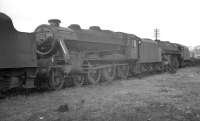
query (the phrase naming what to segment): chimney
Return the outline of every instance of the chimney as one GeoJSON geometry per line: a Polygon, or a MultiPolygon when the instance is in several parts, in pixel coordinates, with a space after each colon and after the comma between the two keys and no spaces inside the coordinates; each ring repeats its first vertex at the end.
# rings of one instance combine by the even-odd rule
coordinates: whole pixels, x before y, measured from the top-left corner
{"type": "Polygon", "coordinates": [[[49,22],[48,23],[52,26],[54,26],[59,27],[59,26],[61,22],[59,19],[51,19],[47,21],[49,22]]]}

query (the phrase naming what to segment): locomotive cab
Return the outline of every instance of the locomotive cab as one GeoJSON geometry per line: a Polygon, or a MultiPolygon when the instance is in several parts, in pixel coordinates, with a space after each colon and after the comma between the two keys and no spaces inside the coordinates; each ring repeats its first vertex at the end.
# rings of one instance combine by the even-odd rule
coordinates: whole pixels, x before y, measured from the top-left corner
{"type": "Polygon", "coordinates": [[[130,59],[134,59],[135,60],[139,59],[139,51],[138,44],[139,46],[139,41],[142,41],[140,39],[133,35],[129,34],[128,33],[127,40],[127,48],[128,58],[130,59]]]}

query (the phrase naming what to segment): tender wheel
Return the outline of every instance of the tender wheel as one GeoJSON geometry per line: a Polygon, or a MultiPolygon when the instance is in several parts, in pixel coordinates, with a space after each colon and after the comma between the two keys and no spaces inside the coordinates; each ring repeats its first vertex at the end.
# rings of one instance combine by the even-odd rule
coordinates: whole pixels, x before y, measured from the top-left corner
{"type": "Polygon", "coordinates": [[[100,69],[90,69],[89,71],[88,69],[87,78],[89,82],[89,83],[94,84],[98,84],[100,81],[101,77],[101,73],[100,69]]]}
{"type": "Polygon", "coordinates": [[[127,79],[128,77],[129,71],[129,67],[126,65],[122,65],[124,66],[118,66],[117,69],[117,77],[121,79],[127,79]]]}
{"type": "Polygon", "coordinates": [[[85,83],[85,76],[83,75],[74,75],[72,76],[74,85],[80,87],[84,85],[85,83]]]}
{"type": "Polygon", "coordinates": [[[51,70],[49,77],[50,77],[49,82],[49,88],[53,90],[57,90],[62,89],[65,81],[64,82],[64,77],[62,72],[57,69],[53,70],[51,70]]]}
{"type": "Polygon", "coordinates": [[[114,66],[106,68],[105,67],[102,71],[102,77],[104,81],[113,81],[116,75],[116,70],[114,66]]]}

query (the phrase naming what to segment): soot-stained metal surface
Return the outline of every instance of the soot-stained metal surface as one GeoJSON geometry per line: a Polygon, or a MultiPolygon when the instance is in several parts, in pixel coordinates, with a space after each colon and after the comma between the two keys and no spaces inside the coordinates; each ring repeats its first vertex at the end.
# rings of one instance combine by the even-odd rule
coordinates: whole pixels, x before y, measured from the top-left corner
{"type": "Polygon", "coordinates": [[[4,14],[5,13],[0,13],[0,55],[0,68],[13,68],[28,67],[32,67],[36,66],[36,58],[34,46],[35,46],[34,38],[34,34],[32,33],[26,33],[17,31],[14,27],[12,22],[11,18],[4,14]]]}

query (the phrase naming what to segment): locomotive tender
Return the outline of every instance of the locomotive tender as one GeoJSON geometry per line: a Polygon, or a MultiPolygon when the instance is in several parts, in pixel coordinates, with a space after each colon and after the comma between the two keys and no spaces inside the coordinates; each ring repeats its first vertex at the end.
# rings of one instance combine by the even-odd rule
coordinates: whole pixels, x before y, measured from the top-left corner
{"type": "Polygon", "coordinates": [[[30,33],[18,32],[14,27],[10,18],[6,15],[2,13],[0,13],[0,90],[6,90],[10,88],[18,87],[25,83],[25,82],[27,78],[27,74],[36,68],[37,68],[37,60],[35,50],[35,46],[34,35],[30,33]]]}
{"type": "Polygon", "coordinates": [[[1,40],[0,49],[0,90],[21,86],[27,82],[27,80],[32,80],[37,88],[61,89],[69,80],[73,80],[74,84],[78,85],[82,85],[90,83],[92,84],[96,84],[102,81],[111,81],[117,78],[125,79],[129,76],[131,76],[145,72],[158,71],[162,71],[166,62],[170,66],[177,68],[182,61],[186,60],[182,53],[181,45],[159,41],[154,41],[150,39],[142,39],[134,35],[121,32],[115,32],[108,30],[103,30],[97,26],[93,26],[88,29],[83,29],[77,24],[70,25],[68,28],[60,27],[60,20],[54,19],[49,20],[49,25],[45,24],[38,26],[34,33],[22,33],[14,29],[11,19],[1,12],[0,17],[0,42],[1,40]]]}

